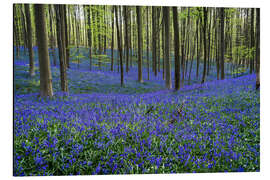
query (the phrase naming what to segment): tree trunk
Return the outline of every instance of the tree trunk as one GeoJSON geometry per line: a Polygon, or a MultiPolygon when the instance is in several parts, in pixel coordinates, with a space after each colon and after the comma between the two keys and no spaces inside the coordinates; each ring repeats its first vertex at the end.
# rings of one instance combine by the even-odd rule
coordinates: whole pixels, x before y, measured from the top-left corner
{"type": "Polygon", "coordinates": [[[65,45],[64,43],[65,47],[65,51],[66,55],[65,54],[67,68],[70,68],[69,58],[70,54],[69,47],[68,30],[67,25],[68,21],[67,23],[67,16],[66,18],[67,14],[66,5],[63,5],[63,19],[64,23],[63,21],[64,24],[63,24],[65,31],[65,45]]]}
{"type": "Polygon", "coordinates": [[[170,24],[169,7],[164,6],[163,9],[164,22],[165,30],[165,57],[166,71],[165,75],[166,83],[166,88],[170,89],[172,88],[171,77],[171,72],[170,55],[170,24]]]}
{"type": "MultiPolygon", "coordinates": [[[[250,39],[251,37],[250,42],[250,49],[253,49],[254,47],[254,8],[251,8],[251,24],[250,39]]],[[[254,70],[253,64],[254,66],[254,58],[252,57],[250,57],[250,74],[254,71],[253,68],[254,70]]],[[[253,56],[253,53],[252,54],[253,56]]]]}
{"type": "Polygon", "coordinates": [[[128,22],[128,15],[127,10],[128,12],[128,7],[126,6],[124,6],[124,19],[125,27],[124,25],[125,29],[124,27],[125,33],[125,45],[126,61],[126,72],[130,71],[129,70],[129,50],[128,46],[129,44],[128,29],[128,25],[129,27],[128,22]]]}
{"type": "Polygon", "coordinates": [[[57,57],[56,59],[55,46],[55,39],[54,35],[53,22],[53,13],[52,8],[53,10],[53,5],[50,5],[49,7],[50,23],[50,28],[51,34],[49,40],[50,38],[50,47],[52,52],[53,60],[53,65],[56,66],[56,61],[57,57]]]}
{"type": "Polygon", "coordinates": [[[221,8],[220,11],[220,30],[221,28],[220,33],[220,58],[221,68],[220,66],[221,70],[221,80],[223,80],[225,76],[224,71],[224,8],[221,8]]]}
{"type": "Polygon", "coordinates": [[[196,49],[197,53],[197,57],[196,72],[196,79],[198,79],[199,67],[199,60],[200,56],[199,45],[199,19],[197,19],[196,22],[197,25],[196,28],[197,35],[196,33],[197,37],[197,51],[196,49]]]}
{"type": "Polygon", "coordinates": [[[89,54],[89,66],[91,72],[92,69],[92,36],[91,27],[92,29],[91,22],[91,6],[88,6],[88,27],[89,25],[88,30],[88,38],[89,54]]]}
{"type": "Polygon", "coordinates": [[[207,45],[206,38],[207,33],[206,35],[207,20],[207,8],[205,7],[203,8],[204,12],[204,16],[203,29],[204,46],[204,59],[203,74],[201,83],[203,84],[205,81],[206,74],[206,70],[207,54],[207,48],[206,43],[207,45]]]}
{"type": "Polygon", "coordinates": [[[142,32],[141,15],[141,7],[137,6],[136,5],[137,18],[138,38],[138,80],[141,84],[143,82],[142,75],[142,52],[143,46],[142,48],[143,44],[142,32]]]}
{"type": "Polygon", "coordinates": [[[31,21],[31,17],[30,13],[29,4],[25,4],[25,6],[24,4],[26,17],[27,31],[27,38],[28,44],[27,42],[29,54],[29,73],[31,77],[35,75],[34,66],[33,52],[32,45],[32,35],[33,37],[32,32],[31,21]]]}
{"type": "Polygon", "coordinates": [[[57,37],[59,53],[60,71],[61,86],[61,90],[65,92],[68,92],[68,86],[66,68],[67,68],[66,57],[66,45],[65,36],[66,38],[65,29],[65,18],[64,20],[65,13],[65,9],[64,11],[65,6],[63,5],[55,5],[56,18],[57,26],[57,37]]]}
{"type": "Polygon", "coordinates": [[[149,71],[150,71],[149,67],[150,69],[149,64],[149,8],[150,7],[146,6],[147,20],[147,31],[146,29],[147,33],[146,31],[147,35],[147,39],[146,37],[147,40],[146,44],[147,48],[147,77],[149,81],[149,71]]]}
{"type": "Polygon", "coordinates": [[[35,4],[34,7],[35,20],[36,34],[38,50],[39,65],[40,73],[40,96],[43,97],[48,97],[46,96],[52,97],[53,95],[52,82],[52,78],[51,74],[49,57],[48,48],[47,33],[45,17],[45,9],[44,5],[40,4],[35,4]]]}
{"type": "Polygon", "coordinates": [[[118,51],[119,49],[120,62],[121,78],[121,84],[122,88],[124,84],[123,69],[123,63],[122,56],[123,58],[122,53],[122,41],[120,33],[121,33],[122,29],[120,29],[119,22],[120,18],[118,18],[118,13],[117,6],[115,6],[116,23],[117,33],[118,51]]]}
{"type": "Polygon", "coordinates": [[[156,59],[157,61],[156,54],[156,31],[157,33],[156,24],[156,7],[152,6],[152,71],[153,71],[155,76],[157,76],[157,64],[156,59]]]}
{"type": "Polygon", "coordinates": [[[113,71],[114,63],[114,5],[112,8],[112,17],[111,15],[112,20],[111,18],[112,24],[112,33],[111,48],[111,71],[113,71]]]}
{"type": "Polygon", "coordinates": [[[173,7],[173,18],[174,34],[174,41],[175,57],[175,90],[179,90],[180,88],[180,65],[179,48],[179,33],[178,18],[178,14],[177,7],[173,7]]]}
{"type": "Polygon", "coordinates": [[[257,27],[256,32],[256,88],[257,90],[260,86],[260,8],[256,8],[256,29],[257,27]]]}

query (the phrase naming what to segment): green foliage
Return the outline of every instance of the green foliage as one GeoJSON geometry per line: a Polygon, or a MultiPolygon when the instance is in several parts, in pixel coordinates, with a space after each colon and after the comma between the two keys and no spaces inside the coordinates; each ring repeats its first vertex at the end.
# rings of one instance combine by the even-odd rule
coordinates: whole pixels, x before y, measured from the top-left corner
{"type": "Polygon", "coordinates": [[[248,70],[244,67],[241,67],[237,68],[233,71],[230,73],[233,75],[237,75],[238,76],[246,72],[248,70]]]}

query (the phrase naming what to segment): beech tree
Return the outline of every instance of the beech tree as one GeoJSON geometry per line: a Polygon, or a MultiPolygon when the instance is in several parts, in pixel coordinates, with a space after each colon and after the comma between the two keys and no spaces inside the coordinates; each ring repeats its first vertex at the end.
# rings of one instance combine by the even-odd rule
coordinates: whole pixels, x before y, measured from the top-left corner
{"type": "MultiPolygon", "coordinates": [[[[114,6],[115,12],[116,25],[117,31],[117,36],[118,48],[120,61],[120,65],[121,81],[121,86],[125,85],[124,84],[123,66],[123,62],[122,47],[122,41],[121,36],[122,38],[121,34],[122,30],[120,27],[119,23],[120,19],[118,15],[118,11],[117,8],[118,10],[117,6],[114,6]]],[[[120,9],[119,7],[119,11],[120,13],[120,9]]]]}
{"type": "Polygon", "coordinates": [[[260,8],[256,8],[256,88],[257,90],[260,86],[260,8]]]}
{"type": "Polygon", "coordinates": [[[221,79],[222,81],[225,77],[224,66],[224,8],[220,8],[220,63],[221,67],[220,65],[221,71],[221,79]]]}
{"type": "Polygon", "coordinates": [[[68,92],[68,85],[66,69],[67,69],[66,52],[66,39],[65,16],[65,5],[55,5],[56,16],[57,24],[57,40],[58,44],[59,54],[60,70],[61,90],[65,92],[68,92]]]}
{"type": "Polygon", "coordinates": [[[143,82],[142,75],[142,48],[143,50],[142,44],[143,46],[142,40],[143,42],[142,33],[142,29],[141,25],[142,27],[141,20],[141,7],[137,6],[136,5],[137,18],[137,22],[138,26],[137,24],[138,31],[137,29],[138,35],[138,80],[141,84],[143,82]]]}
{"type": "Polygon", "coordinates": [[[30,12],[29,8],[29,4],[25,4],[24,7],[25,9],[27,29],[27,41],[29,56],[29,72],[30,76],[34,76],[35,75],[34,66],[33,54],[32,43],[32,29],[31,24],[32,24],[30,12]]]}
{"type": "Polygon", "coordinates": [[[180,88],[180,65],[179,48],[179,31],[178,18],[178,14],[177,7],[173,7],[172,10],[173,8],[173,18],[174,34],[174,40],[175,62],[175,90],[179,90],[180,88]]]}
{"type": "Polygon", "coordinates": [[[170,89],[172,88],[171,77],[171,71],[170,54],[170,24],[169,9],[171,8],[163,6],[163,17],[165,29],[165,38],[164,36],[165,42],[165,52],[164,56],[165,60],[165,76],[166,88],[170,89]]]}
{"type": "Polygon", "coordinates": [[[47,31],[45,17],[45,8],[43,4],[35,4],[34,7],[35,20],[36,34],[38,50],[39,67],[40,73],[40,96],[43,97],[48,97],[46,96],[53,97],[52,80],[49,57],[48,48],[47,31]]]}

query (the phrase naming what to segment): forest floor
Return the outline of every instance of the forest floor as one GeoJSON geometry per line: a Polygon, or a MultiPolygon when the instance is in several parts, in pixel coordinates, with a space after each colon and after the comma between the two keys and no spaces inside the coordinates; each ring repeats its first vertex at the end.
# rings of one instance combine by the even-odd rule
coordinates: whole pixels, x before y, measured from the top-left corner
{"type": "MultiPolygon", "coordinates": [[[[89,71],[86,59],[78,68],[76,63],[71,63],[71,67],[68,71],[69,95],[60,92],[60,76],[58,67],[52,67],[54,97],[46,99],[38,98],[39,86],[39,73],[37,68],[35,77],[29,78],[27,58],[14,61],[14,176],[33,175],[118,174],[212,172],[260,171],[260,92],[255,90],[255,74],[216,81],[214,75],[215,73],[211,71],[207,82],[202,85],[195,80],[195,68],[192,75],[191,85],[185,85],[179,92],[165,90],[165,83],[162,79],[162,71],[155,77],[150,74],[150,81],[146,80],[142,83],[137,83],[137,71],[134,66],[129,73],[125,73],[125,87],[120,87],[120,73],[112,72],[106,69],[89,71]],[[177,109],[183,104],[182,112],[177,114],[177,109]]],[[[144,68],[143,76],[145,80],[147,76],[144,68]]]]}

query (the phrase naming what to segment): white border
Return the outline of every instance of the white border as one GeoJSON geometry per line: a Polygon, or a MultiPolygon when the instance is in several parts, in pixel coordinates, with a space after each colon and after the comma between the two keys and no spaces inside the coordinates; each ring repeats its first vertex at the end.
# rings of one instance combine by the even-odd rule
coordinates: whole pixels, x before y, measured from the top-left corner
{"type": "MultiPolygon", "coordinates": [[[[269,155],[270,151],[269,146],[270,118],[269,110],[270,104],[269,95],[270,91],[269,86],[270,83],[269,78],[270,60],[269,55],[270,51],[270,42],[269,38],[270,34],[269,23],[269,4],[266,4],[267,0],[212,0],[165,0],[138,0],[134,1],[130,0],[80,0],[28,0],[23,1],[15,0],[9,0],[1,3],[0,7],[1,19],[1,37],[0,58],[1,64],[0,68],[1,76],[1,100],[0,98],[1,104],[0,128],[1,136],[0,147],[1,151],[0,155],[0,175],[1,179],[18,179],[12,176],[12,139],[13,127],[12,120],[13,96],[12,87],[13,83],[12,70],[13,65],[12,54],[12,3],[23,3],[70,4],[99,4],[144,5],[149,5],[190,6],[227,7],[261,7],[261,91],[261,158],[261,169],[259,173],[217,173],[195,174],[185,174],[165,175],[161,174],[157,175],[123,175],[117,176],[113,175],[99,176],[82,176],[42,177],[42,179],[73,179],[77,178],[82,179],[87,179],[91,178],[96,179],[136,179],[141,178],[145,179],[154,178],[162,179],[166,178],[175,179],[183,178],[196,179],[200,178],[209,180],[210,179],[240,179],[238,178],[251,179],[263,178],[269,176],[269,155]]],[[[27,177],[28,179],[34,179],[39,177],[27,177]]],[[[26,179],[25,176],[19,179],[26,179]]]]}

